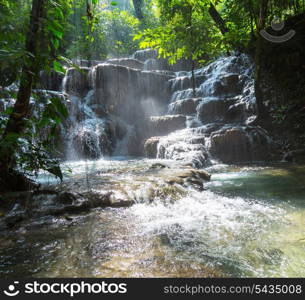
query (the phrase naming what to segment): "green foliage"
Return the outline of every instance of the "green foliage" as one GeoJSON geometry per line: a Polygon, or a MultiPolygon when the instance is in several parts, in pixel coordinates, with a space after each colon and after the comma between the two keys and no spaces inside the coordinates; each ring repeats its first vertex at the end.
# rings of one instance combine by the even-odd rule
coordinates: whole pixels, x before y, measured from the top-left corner
{"type": "Polygon", "coordinates": [[[139,29],[139,20],[133,16],[127,11],[116,9],[111,10],[106,10],[102,11],[99,17],[103,24],[100,28],[103,30],[106,41],[107,54],[113,57],[124,56],[132,54],[133,52],[137,50],[137,44],[133,40],[133,36],[139,29]]]}
{"type": "MultiPolygon", "coordinates": [[[[46,0],[46,12],[42,20],[42,29],[36,37],[39,49],[35,58],[37,75],[41,70],[49,72],[53,70],[64,73],[63,64],[72,64],[65,56],[72,58],[82,58],[102,60],[110,56],[118,57],[131,55],[139,47],[157,49],[160,56],[168,59],[171,64],[182,58],[195,60],[203,63],[232,49],[245,49],[250,41],[257,37],[260,26],[269,26],[274,19],[287,17],[304,11],[304,0],[241,0],[143,0],[141,22],[135,17],[134,1],[124,0],[111,1],[107,0],[46,0]],[[208,11],[212,2],[223,19],[228,30],[223,36],[208,11]]],[[[53,159],[51,145],[63,120],[67,117],[68,112],[60,99],[54,98],[46,99],[34,94],[36,108],[41,106],[42,110],[24,120],[26,124],[24,132],[19,135],[9,134],[6,138],[1,140],[1,151],[14,154],[15,167],[29,174],[36,173],[42,168],[62,179],[58,161],[53,159]]],[[[33,59],[33,54],[25,52],[25,44],[32,1],[28,0],[18,1],[0,0],[0,90],[7,92],[6,98],[16,98],[16,94],[3,89],[20,79],[21,68],[33,59]]],[[[0,136],[2,136],[12,109],[11,107],[0,113],[0,136]]],[[[274,112],[275,122],[284,122],[288,107],[284,106],[274,112]]]]}
{"type": "Polygon", "coordinates": [[[67,28],[65,33],[66,39],[65,45],[66,45],[65,55],[72,58],[83,58],[88,59],[103,60],[110,56],[118,56],[129,55],[136,50],[138,44],[133,41],[133,36],[139,29],[139,21],[130,13],[132,12],[120,8],[119,3],[112,1],[106,3],[100,2],[94,9],[94,19],[87,18],[86,7],[83,1],[76,1],[73,14],[70,18],[70,24],[67,28]]]}
{"type": "MultiPolygon", "coordinates": [[[[6,153],[14,153],[14,167],[18,170],[28,175],[37,174],[39,170],[44,170],[62,179],[62,176],[59,165],[59,160],[52,157],[52,156],[56,156],[52,148],[53,142],[57,135],[58,129],[64,119],[66,119],[68,115],[67,109],[61,99],[55,97],[49,98],[42,97],[41,95],[34,95],[36,100],[31,116],[26,121],[26,127],[24,131],[21,135],[13,134],[9,133],[5,139],[0,140],[0,148],[2,152],[0,156],[2,156],[6,153]],[[5,147],[3,147],[3,143],[5,143],[5,147]],[[40,107],[42,108],[40,112],[40,107]]],[[[10,114],[12,113],[13,107],[9,106],[7,109],[0,113],[0,135],[2,136],[6,126],[10,114]]]]}
{"type": "Polygon", "coordinates": [[[285,121],[288,114],[287,112],[291,107],[291,105],[281,105],[272,111],[273,122],[278,125],[280,125],[285,121]]]}
{"type": "Polygon", "coordinates": [[[152,48],[158,50],[159,55],[165,58],[168,58],[170,63],[174,63],[178,60],[184,58],[204,62],[208,59],[213,57],[224,51],[221,34],[213,24],[208,12],[208,1],[178,0],[165,1],[163,0],[158,0],[161,18],[161,25],[153,29],[147,29],[135,36],[135,40],[139,40],[140,48],[152,48]]]}
{"type": "Polygon", "coordinates": [[[18,1],[14,1],[0,0],[0,71],[0,86],[4,87],[13,83],[17,78],[19,69],[24,57],[24,47],[26,22],[28,21],[27,17],[30,8],[29,1],[22,1],[21,5],[18,1]]]}
{"type": "Polygon", "coordinates": [[[236,47],[246,47],[249,41],[255,37],[258,33],[260,22],[263,26],[270,26],[273,21],[280,20],[305,11],[305,2],[302,0],[271,0],[267,1],[263,0],[249,0],[245,1],[227,0],[221,0],[219,3],[219,8],[223,17],[227,20],[227,24],[230,30],[227,36],[227,40],[236,47]],[[266,9],[265,14],[261,14],[262,9],[266,4],[266,9]]]}
{"type": "Polygon", "coordinates": [[[194,59],[203,58],[205,60],[226,52],[231,49],[238,49],[243,50],[247,48],[250,41],[258,35],[259,25],[268,26],[275,20],[299,13],[304,12],[305,8],[305,2],[302,0],[271,0],[267,1],[263,0],[249,0],[245,1],[227,0],[219,0],[215,1],[203,0],[155,0],[160,21],[160,25],[155,28],[144,29],[140,33],[136,35],[135,40],[138,41],[141,48],[153,48],[158,50],[160,56],[169,58],[170,62],[174,62],[181,57],[194,59]],[[221,16],[224,20],[228,31],[222,36],[209,15],[208,11],[212,2],[221,16]],[[264,14],[260,13],[266,5],[264,14]]]}
{"type": "MultiPolygon", "coordinates": [[[[19,75],[22,67],[26,67],[29,62],[34,58],[35,64],[35,74],[41,70],[52,71],[50,70],[63,71],[61,63],[63,59],[59,54],[59,49],[61,41],[63,37],[66,21],[66,17],[70,12],[72,0],[46,1],[45,14],[41,20],[42,24],[41,29],[36,37],[39,49],[35,57],[32,54],[25,51],[25,37],[29,28],[29,16],[31,5],[31,1],[22,1],[22,5],[16,1],[5,1],[1,0],[0,4],[1,8],[1,17],[0,24],[1,28],[9,29],[7,35],[0,35],[0,75],[0,84],[2,88],[11,84],[19,79],[19,75]]],[[[68,114],[66,109],[59,99],[53,97],[44,103],[40,103],[41,96],[31,94],[36,99],[34,107],[41,105],[45,108],[41,112],[33,110],[30,115],[23,119],[25,129],[22,133],[16,134],[8,132],[5,136],[6,125],[13,110],[12,106],[0,113],[0,148],[1,150],[0,157],[13,157],[13,168],[28,175],[36,174],[41,169],[45,170],[62,179],[62,175],[60,169],[58,160],[52,158],[51,140],[55,137],[58,127],[62,121],[68,114]]],[[[16,93],[6,91],[3,96],[8,96],[11,98],[17,98],[16,93]]]]}

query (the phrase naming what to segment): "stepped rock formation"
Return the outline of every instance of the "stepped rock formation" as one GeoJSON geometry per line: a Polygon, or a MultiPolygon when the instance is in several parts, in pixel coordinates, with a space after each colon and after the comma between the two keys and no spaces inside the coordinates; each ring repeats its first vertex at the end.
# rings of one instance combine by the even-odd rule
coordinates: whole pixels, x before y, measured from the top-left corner
{"type": "Polygon", "coordinates": [[[149,157],[154,157],[179,160],[188,165],[199,168],[210,164],[214,161],[233,163],[269,160],[272,149],[272,142],[266,131],[258,127],[250,126],[256,118],[256,108],[253,77],[253,65],[248,57],[243,55],[222,58],[201,69],[195,70],[196,82],[196,98],[193,98],[193,92],[191,88],[191,72],[176,72],[176,78],[169,80],[172,92],[171,100],[168,106],[168,113],[174,116],[180,114],[186,117],[186,130],[178,127],[165,137],[162,131],[153,133],[162,137],[148,139],[144,146],[145,152],[149,157]]]}
{"type": "Polygon", "coordinates": [[[266,131],[252,125],[256,118],[256,102],[254,93],[253,64],[247,55],[242,54],[237,56],[223,57],[203,68],[195,70],[195,78],[196,84],[195,97],[192,88],[191,72],[185,71],[174,72],[176,67],[169,67],[162,59],[158,59],[155,51],[149,50],[136,51],[132,58],[111,59],[104,62],[78,60],[79,68],[68,68],[62,83],[59,83],[61,76],[51,73],[49,79],[46,74],[42,74],[41,85],[53,91],[44,91],[45,97],[59,97],[66,102],[69,112],[69,118],[62,127],[60,140],[56,141],[61,152],[65,148],[64,159],[79,159],[84,158],[97,159],[103,156],[117,155],[122,156],[140,156],[145,154],[148,158],[175,159],[186,165],[201,168],[214,162],[233,163],[269,160],[272,149],[272,142],[266,131]],[[62,85],[63,93],[57,92],[62,85]]]}

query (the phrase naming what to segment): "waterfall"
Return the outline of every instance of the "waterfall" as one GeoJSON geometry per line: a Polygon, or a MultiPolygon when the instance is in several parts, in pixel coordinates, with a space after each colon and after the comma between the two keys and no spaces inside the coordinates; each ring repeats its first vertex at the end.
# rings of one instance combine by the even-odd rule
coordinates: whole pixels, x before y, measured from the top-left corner
{"type": "Polygon", "coordinates": [[[160,71],[144,71],[144,63],[134,58],[122,58],[118,59],[111,59],[103,63],[95,64],[91,67],[68,68],[63,81],[63,92],[68,96],[67,106],[69,110],[69,118],[65,123],[62,129],[62,139],[66,150],[65,157],[70,160],[75,160],[84,158],[95,159],[105,156],[116,155],[139,155],[143,152],[141,143],[147,136],[147,121],[153,115],[159,115],[167,111],[167,101],[170,96],[169,80],[174,78],[174,74],[160,71]]]}
{"type": "Polygon", "coordinates": [[[227,163],[234,163],[269,160],[272,149],[272,141],[267,132],[260,127],[250,126],[256,118],[256,104],[253,74],[254,66],[250,58],[244,54],[220,58],[207,66],[203,68],[195,70],[195,80],[196,84],[195,99],[192,87],[192,73],[183,71],[175,73],[175,78],[169,80],[171,94],[167,113],[173,116],[186,116],[185,129],[177,127],[172,132],[164,134],[157,132],[145,144],[145,154],[151,157],[180,160],[185,164],[195,167],[204,167],[216,161],[227,163]]]}
{"type": "MultiPolygon", "coordinates": [[[[62,82],[62,89],[67,98],[67,105],[70,117],[62,127],[61,138],[67,160],[84,158],[95,159],[105,156],[143,156],[174,159],[195,167],[204,167],[215,161],[230,163],[265,160],[271,159],[272,142],[266,131],[261,128],[252,125],[256,118],[256,103],[254,89],[253,71],[254,67],[250,58],[245,54],[222,57],[208,65],[195,71],[195,81],[196,85],[195,96],[192,87],[192,73],[188,71],[176,71],[156,55],[156,50],[139,50],[130,58],[111,59],[104,62],[92,62],[74,61],[79,63],[80,68],[68,68],[62,82]]],[[[51,89],[52,86],[44,75],[44,81],[51,89]]]]}

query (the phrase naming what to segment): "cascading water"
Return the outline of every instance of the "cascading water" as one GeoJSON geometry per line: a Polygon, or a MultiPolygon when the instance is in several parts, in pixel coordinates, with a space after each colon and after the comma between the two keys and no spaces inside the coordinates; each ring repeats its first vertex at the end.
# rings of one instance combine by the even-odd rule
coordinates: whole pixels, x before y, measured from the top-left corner
{"type": "Polygon", "coordinates": [[[146,153],[150,152],[149,157],[154,157],[181,160],[196,167],[202,167],[208,165],[213,161],[232,163],[256,161],[265,161],[271,158],[269,156],[273,143],[265,130],[251,125],[256,118],[256,108],[254,91],[253,66],[248,56],[242,55],[221,58],[201,69],[195,70],[195,79],[196,83],[195,98],[192,86],[191,72],[177,72],[175,77],[169,81],[172,94],[168,108],[168,113],[174,115],[181,115],[186,117],[185,127],[190,128],[178,131],[173,129],[169,136],[154,137],[146,142],[146,153]]]}
{"type": "MultiPolygon", "coordinates": [[[[62,127],[61,138],[66,154],[63,166],[72,170],[72,174],[65,174],[64,188],[74,192],[75,199],[64,199],[69,209],[80,199],[91,196],[95,202],[99,195],[107,195],[107,202],[102,205],[117,207],[113,209],[98,208],[82,215],[77,214],[61,215],[63,205],[51,216],[43,212],[59,208],[58,199],[52,202],[52,195],[47,199],[38,198],[32,205],[34,219],[28,219],[27,211],[22,215],[21,207],[15,206],[9,214],[10,221],[19,216],[25,217],[18,228],[0,230],[0,240],[4,248],[0,248],[0,273],[7,277],[39,276],[44,277],[93,277],[187,277],[254,276],[263,277],[304,276],[304,194],[304,166],[256,165],[245,166],[246,162],[265,161],[270,157],[272,141],[265,130],[254,125],[256,112],[251,60],[245,55],[221,58],[204,68],[196,70],[196,98],[193,94],[191,73],[187,71],[176,72],[163,70],[146,71],[156,67],[156,52],[149,50],[138,52],[131,58],[92,63],[81,62],[81,69],[68,69],[63,82],[63,100],[67,103],[69,118],[62,127]],[[204,167],[212,174],[211,182],[205,171],[193,169],[204,167]],[[90,180],[91,194],[86,193],[88,180],[90,180]],[[223,165],[242,162],[243,166],[223,165]],[[150,159],[140,158],[145,153],[150,159]],[[141,156],[131,160],[130,155],[141,156]]],[[[44,185],[43,173],[39,179],[44,185]]],[[[56,183],[48,182],[48,188],[56,183]]]]}
{"type": "Polygon", "coordinates": [[[253,78],[252,79],[253,67],[249,57],[243,54],[219,59],[204,68],[195,71],[196,91],[195,99],[192,87],[191,72],[183,71],[175,72],[155,70],[146,72],[145,64],[152,60],[158,61],[155,50],[137,51],[132,58],[111,59],[102,64],[98,64],[90,68],[81,66],[80,70],[72,68],[68,70],[64,79],[64,90],[70,97],[70,115],[69,130],[67,148],[74,153],[67,156],[78,158],[83,157],[98,158],[104,155],[116,155],[121,154],[137,156],[145,154],[152,157],[183,160],[185,156],[185,162],[199,168],[209,164],[216,159],[223,162],[241,162],[267,160],[271,143],[266,131],[251,125],[256,117],[256,113],[253,78]],[[146,139],[146,149],[142,150],[146,139]],[[183,130],[188,127],[192,130],[183,130]],[[263,147],[266,151],[260,151],[263,147]]]}

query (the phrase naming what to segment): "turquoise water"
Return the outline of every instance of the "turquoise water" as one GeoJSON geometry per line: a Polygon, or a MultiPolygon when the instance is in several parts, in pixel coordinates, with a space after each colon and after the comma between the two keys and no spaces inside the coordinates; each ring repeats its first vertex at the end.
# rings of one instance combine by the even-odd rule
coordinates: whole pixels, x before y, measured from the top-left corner
{"type": "MultiPolygon", "coordinates": [[[[173,199],[172,190],[168,189],[164,183],[171,169],[157,175],[149,171],[148,167],[153,163],[149,160],[121,160],[66,163],[73,171],[65,178],[69,183],[76,182],[80,186],[85,173],[94,174],[90,176],[91,184],[95,190],[112,188],[135,199],[137,203],[130,208],[118,209],[97,209],[88,214],[57,217],[46,217],[25,223],[14,230],[0,233],[0,273],[2,277],[122,277],[284,277],[305,277],[305,166],[276,165],[272,166],[231,166],[219,165],[211,167],[209,171],[213,174],[211,182],[205,184],[206,191],[201,192],[190,189],[185,190],[173,199]],[[154,192],[162,186],[162,201],[159,193],[154,192]]],[[[173,169],[179,167],[172,165],[173,169]]]]}

